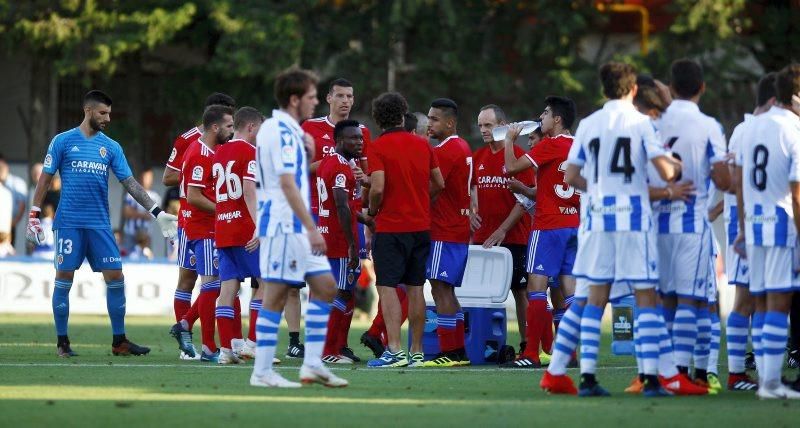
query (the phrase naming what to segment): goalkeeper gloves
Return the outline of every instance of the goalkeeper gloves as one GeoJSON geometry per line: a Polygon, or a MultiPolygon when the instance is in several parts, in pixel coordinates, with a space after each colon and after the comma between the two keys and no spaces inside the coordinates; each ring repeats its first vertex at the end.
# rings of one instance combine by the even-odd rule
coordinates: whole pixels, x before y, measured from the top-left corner
{"type": "Polygon", "coordinates": [[[30,242],[36,245],[42,245],[45,241],[46,237],[41,225],[40,219],[41,209],[36,206],[32,206],[29,215],[29,219],[26,231],[26,239],[30,242]]]}
{"type": "Polygon", "coordinates": [[[173,240],[177,235],[177,217],[171,214],[169,214],[160,209],[156,204],[149,211],[156,221],[164,237],[173,240]]]}

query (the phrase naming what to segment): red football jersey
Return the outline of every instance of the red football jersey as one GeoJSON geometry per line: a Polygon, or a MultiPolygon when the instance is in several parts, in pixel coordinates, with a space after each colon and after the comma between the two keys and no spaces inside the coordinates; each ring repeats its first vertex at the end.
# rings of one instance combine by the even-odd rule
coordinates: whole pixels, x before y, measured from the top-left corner
{"type": "MultiPolygon", "coordinates": [[[[504,154],[505,148],[501,148],[498,152],[494,153],[488,144],[475,152],[473,156],[473,185],[477,188],[478,212],[482,220],[480,228],[474,232],[473,239],[474,243],[481,244],[503,223],[517,203],[513,193],[508,189],[507,184],[509,177],[504,174],[504,154]]],[[[507,231],[503,244],[515,244],[526,245],[530,233],[531,219],[528,213],[524,213],[516,225],[507,231]]],[[[528,169],[513,176],[527,186],[533,186],[535,183],[533,169],[528,169]]],[[[514,152],[516,157],[524,156],[525,152],[521,147],[514,145],[514,152]]]]}
{"type": "MultiPolygon", "coordinates": [[[[309,163],[320,161],[324,158],[335,154],[335,142],[333,136],[335,126],[327,116],[305,120],[301,126],[304,131],[313,137],[315,144],[315,151],[314,158],[309,163]]],[[[316,185],[316,174],[310,174],[311,186],[311,209],[313,214],[318,214],[318,195],[316,185]]],[[[370,130],[363,125],[360,125],[364,137],[364,141],[361,158],[362,162],[367,159],[367,148],[371,140],[370,130]]],[[[357,204],[357,210],[361,208],[361,200],[357,204]]]]}
{"type": "Polygon", "coordinates": [[[255,229],[254,219],[250,217],[244,195],[244,180],[256,182],[256,175],[255,147],[241,139],[235,139],[217,147],[213,160],[212,175],[215,185],[216,209],[215,240],[217,248],[240,246],[245,246],[252,237],[255,229]]]}
{"type": "Polygon", "coordinates": [[[357,197],[356,188],[361,186],[356,182],[350,164],[347,159],[335,152],[334,155],[323,158],[317,172],[317,182],[319,201],[319,220],[318,229],[326,241],[328,258],[348,258],[348,246],[340,222],[333,195],[334,189],[343,189],[350,195],[349,204],[351,209],[352,229],[356,244],[358,241],[356,225],[357,221],[354,202],[357,197]]]}
{"type": "MultiPolygon", "coordinates": [[[[216,198],[212,173],[213,160],[215,152],[207,146],[199,139],[196,144],[192,144],[184,155],[182,171],[182,187],[183,195],[187,194],[189,186],[201,188],[204,196],[213,202],[216,198]]],[[[189,240],[214,238],[215,216],[195,207],[187,201],[185,210],[181,210],[185,221],[185,233],[189,240]]]]}
{"type": "Polygon", "coordinates": [[[372,143],[368,154],[370,174],[380,170],[385,172],[385,186],[382,204],[376,219],[376,232],[396,233],[426,231],[431,230],[431,208],[429,187],[431,170],[439,166],[436,157],[427,140],[407,132],[400,128],[395,128],[386,131],[372,143]]]}
{"type": "Polygon", "coordinates": [[[439,164],[440,169],[445,182],[445,187],[432,204],[431,229],[431,240],[459,243],[468,243],[470,239],[469,212],[470,204],[470,191],[473,169],[471,150],[467,142],[456,135],[453,135],[445,139],[433,149],[439,164]]]}
{"type": "Polygon", "coordinates": [[[559,135],[557,136],[544,138],[531,150],[526,155],[537,169],[536,176],[537,186],[536,205],[532,229],[537,230],[544,230],[566,228],[579,226],[579,217],[580,199],[579,192],[564,182],[567,162],[567,157],[573,141],[573,136],[559,135]]]}
{"type": "MultiPolygon", "coordinates": [[[[181,135],[175,139],[171,153],[166,165],[166,167],[180,172],[182,167],[184,154],[190,145],[194,142],[198,140],[202,133],[196,126],[181,135]]],[[[186,201],[184,192],[179,192],[180,196],[180,212],[186,209],[186,201]]],[[[185,227],[185,221],[182,215],[179,215],[178,224],[179,227],[185,227]]]]}

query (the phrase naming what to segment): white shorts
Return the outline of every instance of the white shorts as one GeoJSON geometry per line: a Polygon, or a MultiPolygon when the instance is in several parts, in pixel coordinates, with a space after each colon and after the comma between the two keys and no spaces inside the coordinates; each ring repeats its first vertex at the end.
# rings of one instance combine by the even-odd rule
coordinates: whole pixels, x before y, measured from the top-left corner
{"type": "MultiPolygon", "coordinates": [[[[604,232],[600,231],[590,231],[579,234],[579,242],[573,274],[576,278],[584,278],[592,284],[614,284],[614,286],[629,286],[635,289],[653,288],[658,281],[659,273],[657,258],[657,252],[653,237],[648,232],[630,231],[604,232]]],[[[612,291],[612,295],[617,294],[612,291]]]]}
{"type": "Polygon", "coordinates": [[[302,287],[308,277],[314,276],[331,272],[328,258],[324,256],[317,256],[312,254],[307,234],[278,234],[273,237],[260,237],[260,268],[262,277],[265,281],[281,283],[294,287],[302,287]]]}
{"type": "Polygon", "coordinates": [[[748,260],[742,258],[734,249],[733,245],[728,245],[726,248],[726,258],[725,262],[726,268],[726,274],[728,278],[728,284],[736,286],[748,287],[750,280],[748,260]]]}
{"type": "Polygon", "coordinates": [[[701,233],[669,234],[659,234],[657,240],[661,273],[661,279],[659,283],[659,292],[663,295],[675,295],[679,297],[690,298],[707,302],[708,294],[709,261],[712,253],[712,237],[710,228],[705,227],[701,233]]]}
{"type": "Polygon", "coordinates": [[[750,294],[761,295],[767,292],[790,292],[800,288],[800,282],[793,269],[795,248],[791,247],[766,247],[747,245],[747,252],[748,262],[752,268],[750,272],[750,294]]]}
{"type": "Polygon", "coordinates": [[[707,289],[708,293],[707,298],[709,305],[717,303],[717,285],[716,270],[716,266],[717,254],[710,256],[709,263],[708,274],[707,285],[708,283],[707,289]]]}

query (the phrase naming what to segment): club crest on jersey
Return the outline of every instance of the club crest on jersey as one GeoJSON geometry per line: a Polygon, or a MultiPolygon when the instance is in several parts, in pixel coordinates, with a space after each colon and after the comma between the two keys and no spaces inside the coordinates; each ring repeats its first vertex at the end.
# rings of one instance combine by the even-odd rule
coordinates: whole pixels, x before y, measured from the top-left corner
{"type": "Polygon", "coordinates": [[[192,179],[195,180],[202,180],[203,174],[203,167],[201,166],[195,166],[192,171],[192,179]]]}
{"type": "Polygon", "coordinates": [[[195,266],[196,264],[196,257],[195,255],[191,255],[189,259],[190,266],[195,266]]]}
{"type": "Polygon", "coordinates": [[[168,161],[170,162],[174,161],[177,155],[177,150],[174,148],[173,148],[169,157],[168,161]]]}
{"type": "Polygon", "coordinates": [[[107,154],[107,149],[104,147],[100,147],[99,152],[101,158],[105,158],[107,154]]]}
{"type": "Polygon", "coordinates": [[[57,257],[57,262],[59,265],[63,263],[63,255],[59,254],[57,257]]]}
{"type": "Polygon", "coordinates": [[[338,174],[335,178],[335,187],[339,187],[344,188],[346,184],[346,176],[343,174],[338,174]]]}
{"type": "Polygon", "coordinates": [[[43,166],[46,168],[48,168],[52,166],[52,164],[53,160],[51,155],[49,154],[47,154],[44,159],[43,166]]]}

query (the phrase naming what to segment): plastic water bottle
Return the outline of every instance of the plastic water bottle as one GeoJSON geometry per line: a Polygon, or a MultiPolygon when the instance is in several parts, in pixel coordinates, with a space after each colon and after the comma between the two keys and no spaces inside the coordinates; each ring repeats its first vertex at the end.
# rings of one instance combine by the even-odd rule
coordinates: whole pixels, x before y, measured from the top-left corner
{"type": "Polygon", "coordinates": [[[635,307],[635,300],[633,296],[627,296],[612,303],[612,340],[611,349],[613,354],[618,355],[635,355],[634,343],[633,326],[636,312],[635,307]]]}
{"type": "Polygon", "coordinates": [[[528,135],[533,132],[541,126],[541,122],[533,121],[520,121],[522,122],[517,122],[507,125],[503,125],[496,127],[492,131],[494,141],[503,141],[505,138],[511,125],[522,125],[523,127],[519,135],[522,136],[528,135]]]}
{"type": "Polygon", "coordinates": [[[526,211],[528,214],[533,215],[535,208],[535,201],[533,201],[527,197],[523,195],[517,193],[513,193],[514,196],[520,204],[526,211]]]}

